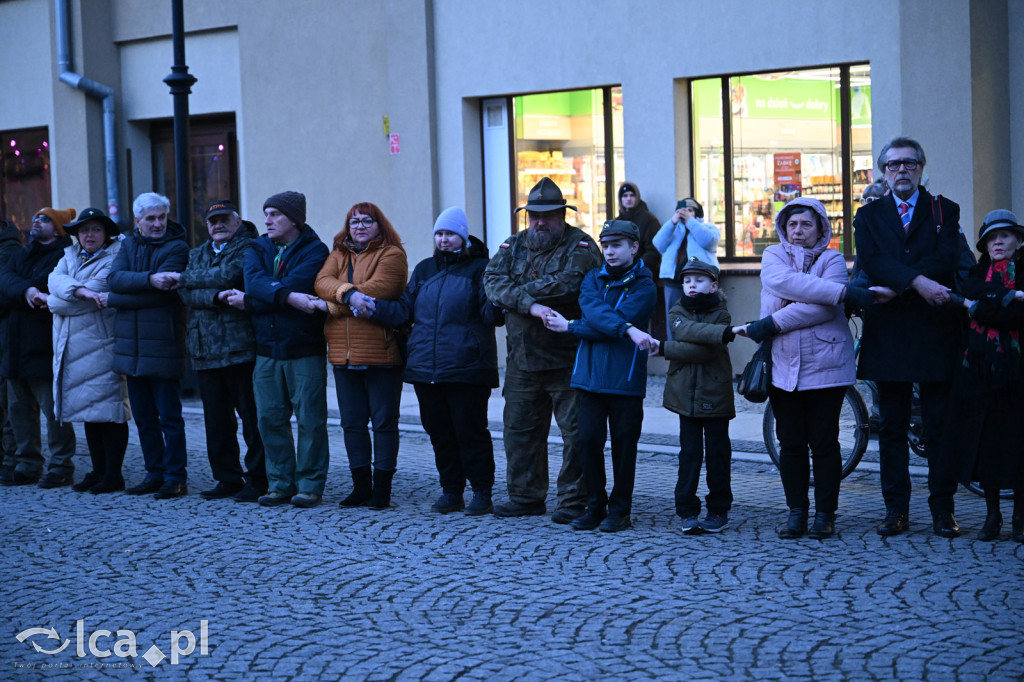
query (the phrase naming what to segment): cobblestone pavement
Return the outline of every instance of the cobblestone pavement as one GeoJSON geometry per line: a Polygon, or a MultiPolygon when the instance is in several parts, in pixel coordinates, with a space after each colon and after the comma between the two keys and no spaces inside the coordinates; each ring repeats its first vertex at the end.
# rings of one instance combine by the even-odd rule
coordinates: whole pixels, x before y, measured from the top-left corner
{"type": "MultiPolygon", "coordinates": [[[[638,469],[633,530],[617,534],[574,532],[543,517],[508,519],[429,514],[428,506],[438,492],[429,442],[414,426],[404,426],[393,508],[382,512],[338,508],[349,484],[340,430],[332,419],[330,472],[324,506],[310,510],[274,509],[198,498],[197,492],[211,485],[201,418],[194,409],[188,416],[191,495],[174,501],[10,487],[0,490],[2,545],[0,679],[37,679],[61,674],[74,679],[171,678],[239,680],[265,675],[280,679],[468,680],[597,679],[1020,679],[1024,674],[1024,627],[1021,620],[1024,546],[1007,540],[987,544],[973,539],[984,515],[984,501],[964,491],[957,495],[958,516],[968,535],[950,542],[931,535],[922,478],[915,478],[911,533],[887,541],[873,532],[882,510],[876,474],[855,473],[844,481],[836,539],[780,542],[774,533],[786,514],[778,474],[767,464],[737,461],[732,469],[735,499],[730,528],[718,536],[683,536],[673,513],[674,456],[642,452],[638,469]],[[98,658],[88,651],[88,635],[100,629],[133,631],[139,658],[98,658]],[[170,657],[174,630],[179,650],[186,649],[186,629],[198,636],[207,622],[208,647],[153,666],[142,657],[153,644],[170,657]],[[40,633],[16,640],[28,628],[55,628],[54,639],[40,633]],[[76,622],[83,619],[82,656],[77,654],[76,622]],[[53,650],[70,638],[67,648],[52,656],[32,649],[53,650]]],[[[125,470],[131,483],[142,479],[141,455],[134,429],[125,470]]],[[[504,490],[502,442],[497,441],[499,491],[504,490]]],[[[98,649],[112,649],[120,634],[98,638],[98,649]]],[[[78,478],[88,469],[88,457],[79,455],[78,478]]]]}

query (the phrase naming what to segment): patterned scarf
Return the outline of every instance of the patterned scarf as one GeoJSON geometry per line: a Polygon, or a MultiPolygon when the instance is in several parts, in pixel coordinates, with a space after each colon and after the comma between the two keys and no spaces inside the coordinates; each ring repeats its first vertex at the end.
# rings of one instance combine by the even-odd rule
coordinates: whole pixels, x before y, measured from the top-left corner
{"type": "MultiPolygon", "coordinates": [[[[972,317],[963,360],[963,367],[979,389],[985,391],[1004,386],[1018,380],[1020,376],[1021,356],[1020,333],[1015,330],[1007,330],[986,326],[972,317]]],[[[1007,260],[990,263],[986,274],[984,289],[991,291],[1015,290],[1015,263],[1007,260]]]]}

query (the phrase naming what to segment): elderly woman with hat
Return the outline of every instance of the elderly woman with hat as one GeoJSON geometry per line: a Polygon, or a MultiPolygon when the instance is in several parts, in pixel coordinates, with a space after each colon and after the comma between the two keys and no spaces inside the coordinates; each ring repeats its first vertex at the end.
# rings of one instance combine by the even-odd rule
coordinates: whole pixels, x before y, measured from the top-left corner
{"type": "Polygon", "coordinates": [[[81,213],[78,220],[65,226],[67,233],[76,238],[76,242],[65,248],[63,256],[48,279],[49,292],[48,305],[53,315],[54,414],[59,423],[83,422],[93,469],[72,489],[98,494],[123,490],[125,486],[121,471],[128,439],[128,422],[130,415],[125,377],[113,371],[114,343],[113,331],[115,311],[107,307],[109,288],[107,280],[112,262],[121,245],[118,226],[99,209],[89,208],[81,213]]]}
{"type": "Polygon", "coordinates": [[[781,539],[795,539],[807,533],[811,538],[824,539],[833,535],[838,502],[842,463],[839,441],[839,420],[846,388],[855,382],[854,344],[843,307],[845,299],[864,308],[874,302],[875,296],[886,299],[891,292],[880,287],[873,290],[847,283],[847,266],[842,253],[828,247],[833,234],[824,206],[817,199],[795,198],[777,214],[775,223],[780,243],[767,248],[762,255],[761,319],[734,330],[760,343],[772,339],[772,369],[769,399],[776,417],[776,428],[780,446],[780,472],[789,513],[787,524],[778,531],[781,539]],[[814,475],[815,518],[808,534],[809,489],[812,464],[814,475]]]}
{"type": "Polygon", "coordinates": [[[1002,489],[1013,488],[1012,538],[1024,543],[1024,464],[1022,460],[1022,406],[1024,402],[1021,338],[1024,327],[1024,278],[1017,271],[1024,230],[1014,214],[1007,210],[995,210],[985,216],[976,246],[981,255],[978,264],[972,268],[963,289],[964,303],[971,317],[964,352],[953,388],[953,412],[958,417],[947,421],[939,452],[939,464],[963,482],[979,481],[985,492],[987,515],[978,539],[987,541],[997,540],[1001,531],[1000,494],[1002,489]]]}

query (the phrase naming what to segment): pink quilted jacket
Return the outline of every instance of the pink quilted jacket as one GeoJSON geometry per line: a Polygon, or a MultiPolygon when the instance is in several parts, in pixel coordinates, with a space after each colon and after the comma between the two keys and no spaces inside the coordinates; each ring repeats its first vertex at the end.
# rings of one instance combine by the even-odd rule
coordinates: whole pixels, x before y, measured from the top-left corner
{"type": "Polygon", "coordinates": [[[848,278],[845,260],[838,251],[827,248],[832,232],[823,208],[817,201],[798,197],[792,202],[812,207],[824,220],[825,233],[815,246],[809,249],[793,245],[786,240],[776,218],[776,230],[781,243],[769,247],[763,252],[761,274],[761,317],[771,315],[780,332],[774,339],[772,350],[772,384],[785,391],[820,389],[854,384],[856,371],[853,348],[853,340],[841,300],[848,278]],[[805,269],[805,262],[812,258],[813,262],[805,269]]]}

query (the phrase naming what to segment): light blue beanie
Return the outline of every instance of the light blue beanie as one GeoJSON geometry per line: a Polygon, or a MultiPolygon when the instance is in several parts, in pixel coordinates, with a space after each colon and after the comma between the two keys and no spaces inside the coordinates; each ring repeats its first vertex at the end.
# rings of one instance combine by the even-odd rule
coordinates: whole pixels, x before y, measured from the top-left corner
{"type": "Polygon", "coordinates": [[[468,221],[464,210],[460,207],[449,207],[443,211],[436,220],[433,231],[435,234],[440,230],[446,230],[457,234],[463,239],[463,246],[468,245],[469,239],[468,221]]]}

